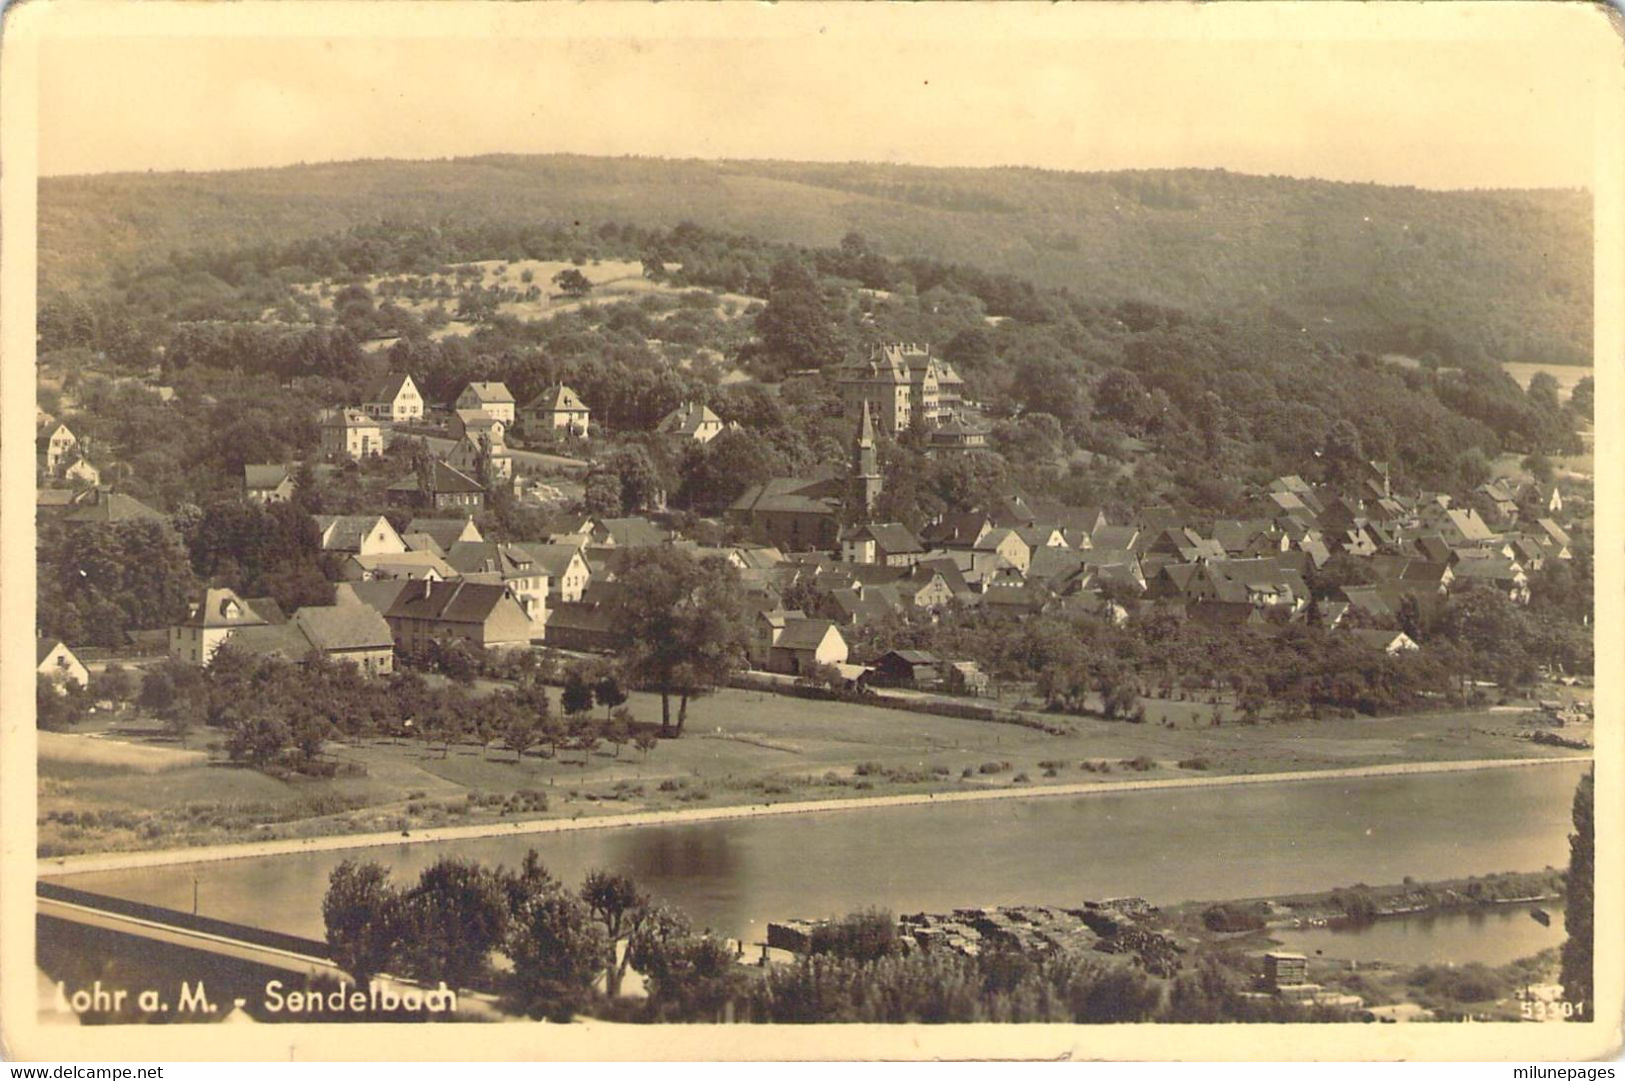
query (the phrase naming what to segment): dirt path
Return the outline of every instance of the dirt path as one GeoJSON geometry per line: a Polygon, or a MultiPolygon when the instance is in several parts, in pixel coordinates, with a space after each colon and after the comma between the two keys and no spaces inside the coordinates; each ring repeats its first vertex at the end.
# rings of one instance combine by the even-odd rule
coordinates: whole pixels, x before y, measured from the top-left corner
{"type": "Polygon", "coordinates": [[[1143,791],[1456,772],[1527,767],[1591,760],[1589,754],[1543,758],[1400,763],[1306,771],[1117,781],[963,792],[924,793],[692,808],[566,819],[542,819],[396,832],[329,836],[183,849],[57,857],[37,861],[37,875],[42,878],[85,873],[222,861],[301,853],[585,830],[707,822],[744,818],[1002,799],[1030,799],[1143,791]]]}

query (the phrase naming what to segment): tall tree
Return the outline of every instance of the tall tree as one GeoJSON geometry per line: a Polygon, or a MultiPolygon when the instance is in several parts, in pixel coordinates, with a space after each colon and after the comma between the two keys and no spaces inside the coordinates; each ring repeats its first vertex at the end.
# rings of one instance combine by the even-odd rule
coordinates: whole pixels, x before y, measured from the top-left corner
{"type": "Polygon", "coordinates": [[[1561,955],[1561,980],[1566,1001],[1577,1006],[1584,1005],[1583,1015],[1578,1019],[1591,1020],[1594,1014],[1593,986],[1594,982],[1594,773],[1594,768],[1581,778],[1574,797],[1572,815],[1575,831],[1570,837],[1570,863],[1566,877],[1566,898],[1565,921],[1567,936],[1561,955]]]}
{"type": "Polygon", "coordinates": [[[604,930],[606,995],[613,999],[619,995],[625,972],[630,962],[632,950],[622,948],[637,932],[651,911],[649,898],[639,890],[631,877],[622,874],[598,870],[588,874],[581,888],[581,899],[604,930]]]}
{"type": "Polygon", "coordinates": [[[327,941],[335,962],[363,986],[373,977],[386,971],[396,958],[401,935],[400,890],[390,883],[387,868],[376,862],[359,863],[346,859],[330,873],[328,889],[321,903],[327,941]]]}
{"type": "Polygon", "coordinates": [[[839,349],[832,318],[827,309],[816,278],[803,262],[794,258],[787,258],[775,266],[771,278],[767,303],[757,316],[755,326],[765,351],[780,372],[801,368],[817,368],[839,359],[839,349]]]}
{"type": "Polygon", "coordinates": [[[635,550],[621,574],[622,600],[611,612],[612,625],[628,644],[627,670],[662,696],[662,736],[681,735],[690,698],[710,692],[726,678],[744,656],[746,622],[742,617],[742,594],[736,571],[718,558],[699,561],[680,549],[661,547],[635,550]],[[671,718],[671,697],[680,699],[676,725],[671,718]]]}

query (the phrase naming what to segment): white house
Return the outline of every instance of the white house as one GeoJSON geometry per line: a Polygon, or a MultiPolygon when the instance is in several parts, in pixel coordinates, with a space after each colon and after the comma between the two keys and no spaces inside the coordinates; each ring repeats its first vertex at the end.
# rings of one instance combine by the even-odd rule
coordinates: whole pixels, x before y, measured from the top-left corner
{"type": "Polygon", "coordinates": [[[482,410],[509,427],[514,423],[516,411],[515,399],[503,382],[470,382],[456,399],[454,408],[458,410],[482,410]]]}
{"type": "Polygon", "coordinates": [[[37,639],[36,660],[36,670],[38,674],[57,684],[59,690],[64,690],[69,683],[82,688],[88,685],[89,671],[60,639],[37,639]]]}
{"type": "Polygon", "coordinates": [[[677,435],[704,444],[715,438],[724,428],[723,422],[708,406],[694,402],[686,402],[661,420],[657,428],[660,433],[677,435]]]}
{"type": "Polygon", "coordinates": [[[343,456],[358,460],[369,456],[381,454],[384,448],[382,429],[377,421],[359,410],[347,408],[335,411],[322,422],[322,448],[324,453],[336,457],[343,456]]]}
{"type": "Polygon", "coordinates": [[[424,412],[424,401],[419,389],[410,375],[405,373],[388,375],[368,389],[363,398],[362,409],[368,416],[378,420],[399,423],[422,419],[424,412]]]}

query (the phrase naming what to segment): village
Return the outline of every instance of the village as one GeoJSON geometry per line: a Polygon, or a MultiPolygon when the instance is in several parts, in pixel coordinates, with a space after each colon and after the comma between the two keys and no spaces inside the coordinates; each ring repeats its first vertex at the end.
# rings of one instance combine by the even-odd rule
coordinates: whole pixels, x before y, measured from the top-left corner
{"type": "MultiPolygon", "coordinates": [[[[521,499],[561,478],[515,462],[514,438],[545,449],[562,435],[590,446],[593,412],[570,387],[557,384],[521,407],[501,382],[469,383],[452,403],[427,404],[409,372],[388,376],[359,403],[336,404],[319,419],[327,462],[375,460],[390,447],[413,446],[412,471],[392,481],[369,512],[315,516],[321,552],[338,568],[336,603],[284,612],[272,601],[212,587],[194,599],[189,618],[167,630],[164,652],[201,667],[228,640],[235,650],[298,661],[313,650],[379,675],[432,640],[454,638],[480,650],[540,648],[584,654],[615,654],[619,570],[631,552],[665,545],[733,567],[749,601],[748,666],[765,674],[833,680],[834,689],[891,686],[975,696],[989,694],[989,677],[975,659],[874,640],[875,626],[933,622],[950,608],[1013,622],[1046,614],[1085,614],[1116,622],[1153,613],[1217,628],[1281,629],[1304,621],[1337,632],[1362,649],[1389,655],[1419,650],[1413,626],[1455,591],[1483,585],[1519,605],[1529,602],[1532,573],[1572,557],[1568,524],[1576,513],[1558,484],[1493,480],[1465,493],[1395,491],[1384,463],[1359,461],[1338,484],[1311,485],[1295,475],[1280,477],[1257,495],[1248,518],[1202,520],[1165,505],[1148,505],[1115,522],[1099,507],[1066,506],[1013,494],[978,511],[949,513],[918,531],[870,517],[883,488],[879,443],[921,429],[934,455],[979,449],[988,426],[959,395],[957,373],[926,346],[883,346],[836,376],[852,432],[848,468],[754,484],[694,537],[670,528],[659,508],[642,516],[609,517],[555,504],[545,536],[488,539],[474,522],[494,488],[521,499]],[[1316,597],[1308,583],[1336,568],[1356,568],[1346,582],[1316,597]]],[[[162,514],[98,481],[93,455],[63,422],[41,415],[39,428],[40,516],[64,525],[164,519],[162,514]]],[[[301,462],[245,464],[241,499],[264,506],[293,500],[301,462]]],[[[690,401],[660,420],[657,433],[670,441],[704,444],[725,430],[716,412],[690,401]]]]}

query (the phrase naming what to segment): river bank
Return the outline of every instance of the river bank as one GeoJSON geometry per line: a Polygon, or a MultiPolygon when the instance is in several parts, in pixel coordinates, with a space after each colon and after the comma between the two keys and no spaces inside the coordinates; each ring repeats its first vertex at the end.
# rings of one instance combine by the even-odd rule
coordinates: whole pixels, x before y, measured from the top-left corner
{"type": "Polygon", "coordinates": [[[583,817],[502,821],[415,830],[294,838],[192,848],[61,856],[38,860],[37,873],[42,878],[79,874],[222,862],[275,856],[499,838],[814,814],[842,811],[1102,795],[1132,792],[1171,791],[1299,782],[1472,772],[1589,761],[1588,755],[1394,763],[1305,771],[1069,783],[972,791],[929,792],[685,808],[583,817]]]}

